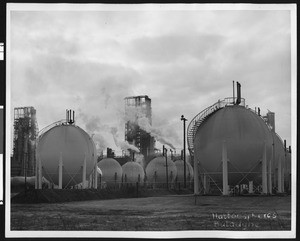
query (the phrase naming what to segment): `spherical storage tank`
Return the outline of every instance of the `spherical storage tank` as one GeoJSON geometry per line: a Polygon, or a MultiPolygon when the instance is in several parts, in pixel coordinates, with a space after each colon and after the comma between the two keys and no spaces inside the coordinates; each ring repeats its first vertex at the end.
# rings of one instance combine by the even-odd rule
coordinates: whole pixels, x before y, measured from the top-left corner
{"type": "MultiPolygon", "coordinates": [[[[177,171],[177,182],[184,182],[184,161],[182,160],[176,160],[175,163],[177,171]]],[[[188,182],[193,181],[193,168],[190,163],[186,162],[186,181],[188,182]]]]}
{"type": "Polygon", "coordinates": [[[170,183],[174,182],[177,175],[177,171],[175,163],[169,158],[167,158],[167,167],[166,166],[166,159],[164,156],[160,156],[153,159],[149,162],[146,168],[146,170],[147,182],[152,183],[166,183],[166,168],[169,168],[168,169],[168,182],[170,183]]]}
{"type": "Polygon", "coordinates": [[[65,124],[59,124],[46,131],[39,137],[37,145],[37,161],[41,160],[42,168],[42,175],[51,182],[59,186],[59,161],[61,158],[63,167],[62,170],[62,188],[70,187],[79,183],[82,182],[84,159],[86,163],[86,178],[92,172],[94,164],[96,161],[96,150],[94,142],[86,132],[78,126],[65,124]]]}
{"type": "Polygon", "coordinates": [[[128,183],[144,182],[144,177],[145,176],[143,167],[138,163],[136,162],[127,162],[122,166],[123,176],[123,182],[128,183]]]}
{"type": "Polygon", "coordinates": [[[122,178],[122,169],[121,165],[114,159],[112,158],[103,158],[98,164],[98,166],[101,170],[102,171],[101,182],[106,182],[107,184],[112,183],[121,182],[122,178]]]}
{"type": "Polygon", "coordinates": [[[235,105],[225,107],[215,112],[200,125],[196,133],[194,141],[194,151],[196,160],[198,160],[200,173],[208,173],[210,177],[214,179],[214,181],[222,184],[222,153],[223,141],[225,141],[225,145],[227,149],[228,167],[228,185],[235,185],[241,182],[247,184],[250,179],[256,184],[261,184],[262,170],[261,165],[264,149],[264,142],[266,145],[266,153],[267,161],[270,160],[272,152],[272,134],[262,118],[252,111],[244,107],[235,105]],[[243,177],[247,174],[247,179],[243,177]]]}

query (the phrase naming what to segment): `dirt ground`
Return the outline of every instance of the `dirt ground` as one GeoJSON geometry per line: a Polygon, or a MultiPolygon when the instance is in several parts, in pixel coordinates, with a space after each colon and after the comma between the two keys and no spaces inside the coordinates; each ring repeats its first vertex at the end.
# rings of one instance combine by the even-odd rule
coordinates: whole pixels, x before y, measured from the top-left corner
{"type": "Polygon", "coordinates": [[[166,231],[189,230],[291,230],[291,196],[262,196],[248,197],[242,196],[236,197],[214,196],[198,196],[195,203],[194,195],[169,195],[161,197],[132,198],[108,200],[100,200],[60,203],[46,204],[11,204],[11,230],[76,230],[129,231],[166,231]]]}

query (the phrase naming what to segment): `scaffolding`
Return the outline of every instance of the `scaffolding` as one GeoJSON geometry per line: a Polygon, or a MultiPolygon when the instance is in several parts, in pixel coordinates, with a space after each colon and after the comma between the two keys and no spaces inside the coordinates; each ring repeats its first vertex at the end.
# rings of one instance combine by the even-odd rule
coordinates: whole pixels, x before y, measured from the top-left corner
{"type": "Polygon", "coordinates": [[[36,141],[38,134],[38,126],[36,118],[36,111],[34,107],[18,107],[14,109],[14,125],[13,148],[13,155],[11,169],[11,176],[35,176],[35,169],[36,159],[35,154],[36,150],[36,141]]]}

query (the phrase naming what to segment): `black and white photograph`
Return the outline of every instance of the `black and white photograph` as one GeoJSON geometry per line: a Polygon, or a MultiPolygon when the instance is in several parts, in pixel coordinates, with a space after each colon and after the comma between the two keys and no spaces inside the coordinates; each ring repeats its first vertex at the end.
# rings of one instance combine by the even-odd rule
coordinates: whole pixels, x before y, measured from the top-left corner
{"type": "Polygon", "coordinates": [[[52,4],[7,3],[6,28],[5,181],[5,237],[41,237],[190,238],[296,238],[296,114],[296,92],[296,4],[52,4]]]}

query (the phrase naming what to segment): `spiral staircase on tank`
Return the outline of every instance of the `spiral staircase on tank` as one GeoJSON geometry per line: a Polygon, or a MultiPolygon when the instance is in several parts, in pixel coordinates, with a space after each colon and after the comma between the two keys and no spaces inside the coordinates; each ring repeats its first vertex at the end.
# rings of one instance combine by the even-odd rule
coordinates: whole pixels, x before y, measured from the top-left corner
{"type": "MultiPolygon", "coordinates": [[[[188,147],[190,154],[193,159],[194,155],[194,141],[196,133],[201,124],[213,114],[226,106],[233,105],[235,104],[236,98],[232,97],[229,97],[222,100],[220,100],[212,105],[208,107],[196,115],[192,120],[188,126],[187,131],[187,139],[188,147]]],[[[240,105],[245,106],[245,99],[242,98],[241,101],[240,105]]]]}

